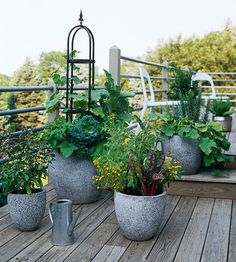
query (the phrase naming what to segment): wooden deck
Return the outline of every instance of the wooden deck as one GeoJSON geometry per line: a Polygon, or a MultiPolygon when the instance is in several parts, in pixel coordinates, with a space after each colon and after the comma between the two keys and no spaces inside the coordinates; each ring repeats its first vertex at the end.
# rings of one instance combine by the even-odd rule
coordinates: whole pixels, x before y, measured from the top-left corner
{"type": "MultiPolygon", "coordinates": [[[[116,221],[113,202],[113,194],[110,192],[103,192],[102,196],[98,202],[86,205],[82,205],[82,210],[81,215],[75,229],[76,242],[73,245],[65,247],[56,247],[51,244],[51,224],[47,211],[39,229],[33,232],[20,232],[12,224],[6,207],[0,208],[0,262],[11,261],[45,261],[49,262],[56,261],[80,262],[81,261],[94,261],[99,262],[108,261],[112,262],[117,261],[131,261],[135,262],[152,261],[170,261],[193,262],[197,261],[210,262],[218,262],[223,261],[236,262],[236,201],[225,199],[203,198],[184,196],[169,195],[164,219],[159,232],[153,240],[142,242],[136,242],[128,240],[122,236],[116,221]]],[[[56,201],[56,196],[55,191],[49,186],[47,196],[47,207],[49,202],[56,201]]],[[[80,206],[73,206],[76,209],[80,206]]]]}

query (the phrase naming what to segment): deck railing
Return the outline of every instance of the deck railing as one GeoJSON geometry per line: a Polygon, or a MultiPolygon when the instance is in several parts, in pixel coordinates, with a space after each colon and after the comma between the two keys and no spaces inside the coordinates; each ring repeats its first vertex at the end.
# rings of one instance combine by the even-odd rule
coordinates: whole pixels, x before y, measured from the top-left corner
{"type": "MultiPolygon", "coordinates": [[[[167,62],[160,64],[133,58],[121,55],[121,51],[118,47],[114,46],[109,50],[109,70],[113,77],[115,81],[118,85],[122,79],[134,79],[139,80],[141,76],[124,73],[121,74],[121,66],[124,61],[127,61],[133,63],[135,68],[137,68],[140,66],[148,66],[152,67],[159,68],[161,73],[160,75],[151,76],[152,81],[156,81],[157,80],[161,82],[161,86],[153,92],[157,93],[161,93],[165,97],[166,92],[169,90],[169,82],[173,80],[169,75],[169,67],[167,62]]],[[[230,97],[232,102],[236,103],[236,72],[208,72],[213,78],[215,85],[217,95],[220,96],[222,95],[230,97]],[[225,76],[224,79],[220,77],[225,76]],[[230,76],[230,79],[226,78],[230,76]]],[[[66,90],[65,87],[61,87],[55,88],[55,86],[50,82],[48,86],[26,86],[10,87],[0,86],[0,95],[4,92],[20,92],[43,91],[47,91],[49,97],[57,90],[66,90]]],[[[15,115],[33,112],[39,112],[45,110],[45,106],[34,106],[36,107],[21,108],[10,110],[0,110],[0,117],[15,115]]],[[[203,85],[205,86],[200,86],[204,89],[203,94],[209,94],[209,90],[210,86],[203,85]]],[[[74,89],[80,91],[85,91],[88,89],[87,86],[79,86],[74,89]]],[[[55,117],[55,113],[48,114],[48,119],[51,120],[55,117]]],[[[141,89],[134,92],[138,95],[142,95],[141,89]]],[[[39,127],[33,129],[36,131],[44,128],[44,126],[39,127]]],[[[138,107],[133,110],[136,111],[143,109],[140,107],[138,107]]],[[[21,132],[15,132],[16,135],[21,132]]],[[[104,88],[102,87],[94,87],[97,88],[104,88]]]]}

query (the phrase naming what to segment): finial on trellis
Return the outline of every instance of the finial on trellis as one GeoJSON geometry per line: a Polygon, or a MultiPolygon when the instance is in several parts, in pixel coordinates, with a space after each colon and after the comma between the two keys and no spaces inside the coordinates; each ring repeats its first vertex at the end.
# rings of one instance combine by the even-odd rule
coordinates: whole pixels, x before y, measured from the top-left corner
{"type": "Polygon", "coordinates": [[[83,17],[82,10],[80,10],[80,13],[78,21],[80,22],[80,24],[81,26],[84,20],[83,17]]]}

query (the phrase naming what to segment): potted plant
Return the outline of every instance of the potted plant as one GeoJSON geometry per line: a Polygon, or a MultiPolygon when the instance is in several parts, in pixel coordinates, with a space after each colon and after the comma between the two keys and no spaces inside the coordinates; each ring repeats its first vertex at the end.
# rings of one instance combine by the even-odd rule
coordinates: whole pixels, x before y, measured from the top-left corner
{"type": "Polygon", "coordinates": [[[162,221],[166,203],[166,194],[164,186],[175,178],[180,172],[180,165],[169,156],[165,156],[156,148],[157,136],[148,129],[144,129],[136,135],[132,132],[128,132],[122,125],[118,127],[118,125],[111,127],[111,136],[103,148],[102,154],[93,161],[96,166],[100,175],[93,178],[98,188],[109,189],[115,191],[114,199],[116,216],[121,230],[128,239],[141,241],[150,239],[155,236],[162,221]]]}
{"type": "Polygon", "coordinates": [[[222,131],[225,132],[230,132],[232,127],[232,117],[231,115],[236,112],[236,110],[231,110],[231,104],[230,100],[216,99],[218,100],[214,100],[211,102],[209,110],[213,115],[213,121],[220,123],[222,126],[222,131]]]}
{"type": "Polygon", "coordinates": [[[158,131],[162,141],[162,145],[164,154],[168,154],[168,152],[172,152],[173,156],[179,161],[183,170],[183,174],[189,175],[190,174],[194,174],[198,172],[202,164],[202,158],[205,167],[213,167],[214,171],[219,162],[224,163],[230,160],[231,158],[223,154],[223,150],[228,150],[230,145],[230,144],[224,135],[221,131],[222,129],[221,125],[212,121],[207,121],[207,123],[196,122],[187,118],[182,118],[176,119],[169,111],[156,116],[162,120],[158,131]]]}
{"type": "Polygon", "coordinates": [[[8,207],[11,218],[16,227],[22,231],[31,231],[37,229],[44,215],[46,203],[46,193],[43,187],[42,179],[47,177],[47,171],[48,163],[52,161],[53,157],[53,154],[40,134],[29,131],[25,131],[17,137],[8,136],[1,140],[1,149],[3,153],[3,162],[0,166],[0,170],[3,192],[7,197],[8,207]]]}
{"type": "MultiPolygon", "coordinates": [[[[106,140],[109,135],[108,128],[109,124],[117,121],[130,122],[133,117],[131,113],[132,108],[129,105],[128,97],[133,96],[133,92],[122,92],[122,85],[115,85],[114,81],[109,73],[105,71],[106,77],[105,90],[92,90],[91,97],[90,111],[87,111],[88,105],[88,94],[84,92],[82,93],[75,93],[70,95],[74,102],[74,108],[80,111],[72,122],[66,122],[64,117],[60,117],[50,123],[45,133],[46,138],[53,149],[56,150],[56,158],[49,169],[49,174],[52,178],[53,184],[58,195],[63,198],[69,198],[75,203],[89,203],[97,200],[100,194],[92,182],[92,177],[98,174],[92,163],[92,154],[96,151],[99,155],[99,149],[106,140]]],[[[46,105],[48,113],[59,107],[64,95],[58,91],[50,99],[46,105]]],[[[57,73],[57,83],[61,79],[57,73]]]]}
{"type": "Polygon", "coordinates": [[[55,160],[49,166],[49,174],[53,185],[59,197],[70,199],[75,204],[90,203],[98,200],[100,194],[100,190],[97,190],[92,181],[93,176],[97,175],[97,172],[91,160],[92,153],[94,152],[96,146],[101,140],[101,127],[99,122],[91,115],[85,115],[80,118],[76,118],[71,122],[66,122],[65,117],[58,117],[54,122],[50,123],[44,133],[44,137],[52,149],[55,150],[55,160]]]}

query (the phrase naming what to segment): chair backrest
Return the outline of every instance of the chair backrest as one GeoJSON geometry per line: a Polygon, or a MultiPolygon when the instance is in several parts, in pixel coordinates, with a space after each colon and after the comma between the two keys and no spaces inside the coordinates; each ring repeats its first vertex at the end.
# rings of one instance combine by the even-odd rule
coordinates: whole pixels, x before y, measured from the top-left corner
{"type": "Polygon", "coordinates": [[[155,97],[151,81],[150,77],[148,73],[144,68],[140,67],[139,66],[139,70],[141,79],[143,94],[144,98],[144,103],[147,103],[148,102],[148,98],[146,86],[146,82],[147,82],[149,91],[150,91],[151,98],[151,102],[155,102],[155,97]]]}
{"type": "Polygon", "coordinates": [[[206,81],[210,82],[212,93],[211,97],[215,98],[216,96],[215,88],[213,80],[210,75],[209,75],[206,73],[199,72],[197,73],[194,75],[193,75],[191,80],[194,81],[206,81]]]}

